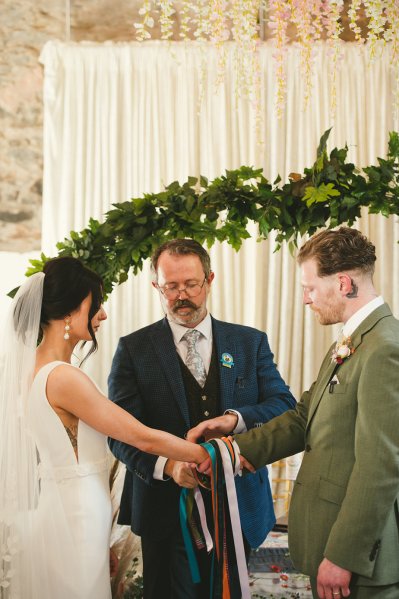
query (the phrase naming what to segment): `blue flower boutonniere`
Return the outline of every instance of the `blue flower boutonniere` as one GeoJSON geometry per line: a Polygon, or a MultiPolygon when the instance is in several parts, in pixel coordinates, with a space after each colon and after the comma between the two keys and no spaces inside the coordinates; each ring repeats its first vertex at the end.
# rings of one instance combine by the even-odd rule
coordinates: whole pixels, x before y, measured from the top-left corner
{"type": "Polygon", "coordinates": [[[344,338],[341,342],[338,342],[333,350],[331,359],[334,363],[338,364],[342,364],[345,360],[353,354],[355,350],[351,345],[351,340],[349,336],[348,338],[344,338]]]}

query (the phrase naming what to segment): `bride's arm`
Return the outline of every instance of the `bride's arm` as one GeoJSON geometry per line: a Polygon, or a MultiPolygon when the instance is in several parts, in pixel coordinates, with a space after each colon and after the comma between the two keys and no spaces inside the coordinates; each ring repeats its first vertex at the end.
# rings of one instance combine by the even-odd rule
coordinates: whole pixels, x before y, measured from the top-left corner
{"type": "Polygon", "coordinates": [[[48,401],[56,412],[64,411],[72,414],[103,434],[136,447],[146,452],[157,455],[161,455],[174,460],[200,463],[207,458],[207,452],[200,446],[186,441],[166,432],[147,427],[138,420],[104,396],[86,374],[73,366],[62,364],[53,369],[48,377],[46,391],[48,401]]]}

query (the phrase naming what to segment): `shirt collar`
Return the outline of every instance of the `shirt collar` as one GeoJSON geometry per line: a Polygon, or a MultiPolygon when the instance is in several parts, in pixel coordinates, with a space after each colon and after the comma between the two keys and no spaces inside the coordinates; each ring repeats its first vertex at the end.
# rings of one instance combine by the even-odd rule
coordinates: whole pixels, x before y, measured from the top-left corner
{"type": "Polygon", "coordinates": [[[378,296],[369,302],[352,315],[347,321],[344,325],[342,331],[345,338],[350,337],[353,333],[358,327],[373,311],[379,307],[384,304],[384,300],[382,296],[378,296]]]}
{"type": "MultiPolygon", "coordinates": [[[[211,317],[209,313],[207,313],[204,319],[198,324],[194,328],[202,333],[203,336],[208,340],[212,339],[212,324],[211,317]]],[[[187,331],[190,330],[189,327],[186,327],[168,319],[169,324],[171,328],[174,340],[175,346],[180,342],[187,331]]]]}

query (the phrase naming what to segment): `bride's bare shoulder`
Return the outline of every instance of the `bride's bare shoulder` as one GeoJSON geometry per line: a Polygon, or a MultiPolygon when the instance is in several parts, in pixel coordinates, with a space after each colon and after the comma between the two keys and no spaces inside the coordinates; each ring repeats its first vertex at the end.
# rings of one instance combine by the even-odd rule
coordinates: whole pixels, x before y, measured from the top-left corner
{"type": "Polygon", "coordinates": [[[80,380],[90,380],[87,374],[83,372],[80,368],[69,363],[58,361],[54,366],[49,374],[49,378],[53,378],[55,380],[61,380],[65,378],[71,381],[80,380]]]}

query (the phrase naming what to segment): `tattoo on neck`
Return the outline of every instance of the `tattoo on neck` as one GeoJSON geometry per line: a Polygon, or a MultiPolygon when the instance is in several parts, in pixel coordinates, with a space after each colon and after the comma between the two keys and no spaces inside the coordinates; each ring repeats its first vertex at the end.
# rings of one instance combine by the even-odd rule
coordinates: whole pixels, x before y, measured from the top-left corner
{"type": "Polygon", "coordinates": [[[351,279],[351,284],[352,288],[351,291],[346,294],[346,297],[351,299],[353,298],[357,298],[358,296],[358,287],[356,283],[355,283],[353,279],[351,279]]]}

